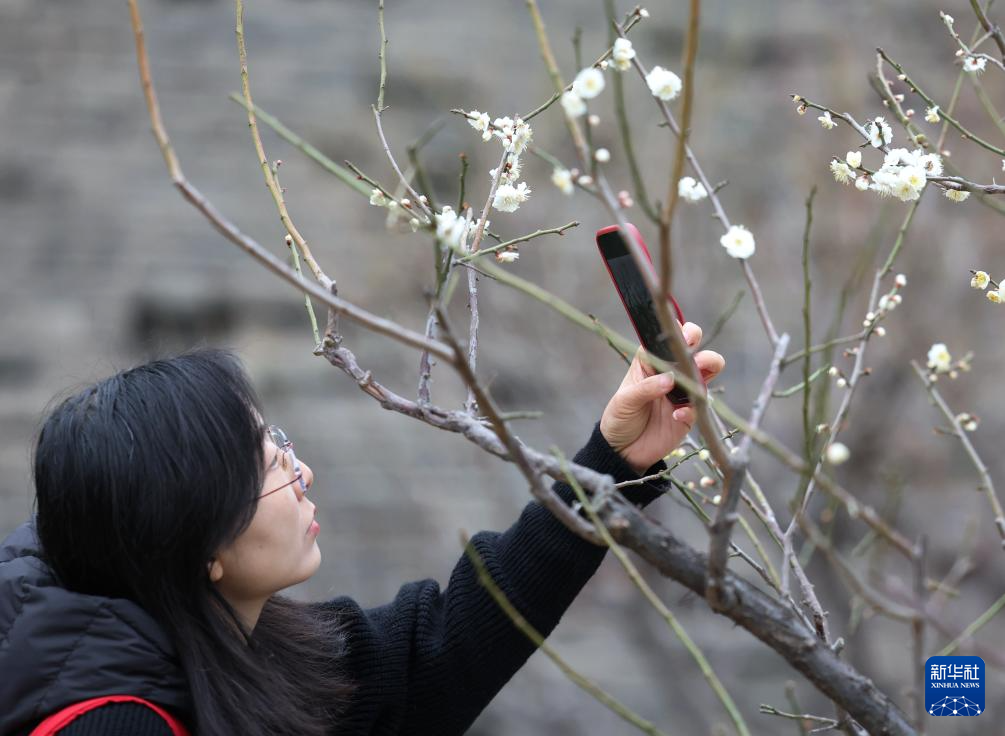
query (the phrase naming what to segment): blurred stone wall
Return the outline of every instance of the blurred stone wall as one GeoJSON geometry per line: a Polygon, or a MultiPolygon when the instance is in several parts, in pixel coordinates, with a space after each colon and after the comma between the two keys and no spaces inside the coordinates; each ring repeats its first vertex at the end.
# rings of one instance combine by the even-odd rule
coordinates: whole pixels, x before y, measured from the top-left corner
{"type": "MultiPolygon", "coordinates": [[[[387,601],[404,581],[428,576],[444,582],[460,552],[458,529],[505,528],[529,497],[519,472],[456,437],[381,410],[342,374],[315,357],[301,299],[224,240],[172,189],[148,126],[125,2],[2,0],[0,18],[0,535],[14,528],[31,511],[30,447],[39,422],[52,398],[126,366],[203,343],[237,349],[261,391],[271,420],[286,426],[315,472],[325,565],[299,596],[353,595],[366,605],[387,601]]],[[[732,219],[753,229],[759,248],[752,262],[778,327],[801,346],[803,200],[818,185],[813,235],[814,320],[822,336],[859,254],[870,243],[885,257],[907,205],[842,188],[828,175],[827,162],[858,143],[846,128],[823,132],[811,115],[795,116],[788,95],[796,91],[864,119],[883,112],[866,82],[879,44],[908,66],[945,105],[955,76],[952,44],[937,16],[945,8],[969,34],[968,6],[923,0],[844,2],[704,2],[692,143],[713,181],[729,180],[721,195],[732,219]]],[[[897,267],[909,277],[904,306],[887,322],[888,336],[869,346],[873,375],[863,382],[844,436],[854,460],[836,473],[844,485],[880,508],[904,484],[898,527],[929,538],[931,575],[944,576],[966,542],[976,565],[945,617],[957,629],[976,618],[1003,590],[1002,555],[971,466],[954,440],[931,432],[940,420],[907,363],[941,340],[957,355],[975,350],[974,370],[961,381],[940,383],[953,407],[983,417],[975,443],[997,479],[1001,474],[1001,315],[967,286],[969,267],[1005,273],[997,215],[973,201],[957,206],[930,193],[922,205],[897,267]]],[[[450,108],[489,110],[492,117],[535,108],[551,91],[523,3],[493,3],[389,2],[386,134],[398,156],[438,118],[445,122],[422,156],[440,200],[455,201],[459,152],[469,155],[468,198],[482,202],[498,157],[450,108]]],[[[338,162],[348,158],[387,185],[394,183],[370,116],[378,82],[376,3],[262,0],[246,8],[250,69],[254,98],[338,162]]],[[[283,231],[262,181],[242,111],[226,95],[239,88],[232,5],[224,0],[147,0],[142,3],[153,72],[166,124],[189,179],[244,230],[282,254],[283,231]]],[[[544,416],[515,425],[528,444],[576,452],[623,376],[624,366],[612,351],[541,305],[482,278],[479,372],[504,410],[539,409],[544,416]]],[[[727,721],[696,666],[609,559],[552,636],[554,645],[576,666],[670,733],[707,735],[727,721]]],[[[294,218],[346,299],[421,331],[431,271],[429,239],[385,230],[383,213],[268,132],[268,154],[284,160],[282,179],[294,218]]],[[[591,233],[608,219],[582,192],[567,200],[549,183],[550,167],[527,155],[523,175],[535,194],[515,215],[493,212],[493,226],[508,237],[579,219],[565,237],[533,240],[511,268],[630,335],[631,330],[597,256],[591,233]]],[[[786,663],[676,585],[649,575],[729,688],[755,734],[795,730],[756,712],[762,701],[784,707],[783,682],[796,676],[786,663]]],[[[484,713],[473,734],[625,734],[633,731],[567,681],[538,653],[484,713]]],[[[681,207],[675,256],[675,293],[688,318],[710,328],[744,283],[737,265],[723,255],[708,206],[681,207]]],[[[871,617],[851,628],[848,593],[818,557],[809,570],[853,661],[901,702],[913,676],[906,628],[871,617]]],[[[745,413],[756,393],[771,353],[748,296],[713,346],[727,357],[724,399],[745,413]]],[[[663,198],[674,149],[640,80],[627,76],[635,143],[652,199],[663,198]]],[[[566,78],[576,72],[570,37],[582,25],[584,56],[594,58],[607,39],[602,4],[552,0],[541,5],[566,78]]],[[[414,395],[419,355],[342,320],[347,344],[380,381],[406,396],[414,395]]],[[[678,70],[686,2],[650,4],[651,18],[632,34],[643,61],[678,70]]],[[[611,174],[620,186],[630,186],[608,88],[592,107],[602,117],[593,139],[612,150],[611,174]]],[[[754,452],[754,471],[780,513],[797,486],[768,456],[754,452]]],[[[572,163],[557,105],[534,121],[535,142],[572,163]]],[[[799,398],[773,404],[766,426],[795,448],[800,445],[799,398]]],[[[689,512],[669,498],[650,512],[694,544],[704,545],[704,534],[689,512]]],[[[998,159],[971,152],[950,135],[953,157],[984,182],[995,175],[998,159]]],[[[434,370],[433,400],[459,407],[462,385],[440,366],[434,370]]],[[[858,330],[866,294],[853,293],[841,334],[858,330]]],[[[863,526],[841,522],[833,534],[842,545],[863,537],[863,526]]],[[[807,684],[799,682],[798,695],[807,709],[830,712],[807,684]]],[[[1001,674],[989,676],[988,707],[1005,705],[1001,674]]],[[[459,292],[451,310],[455,327],[466,337],[466,301],[459,292]]],[[[980,115],[974,92],[965,84],[960,115],[980,115]]],[[[1001,107],[1000,71],[990,68],[984,82],[1001,107]]],[[[654,246],[657,233],[637,210],[630,214],[654,246]]],[[[980,640],[1000,641],[1005,627],[992,621],[980,640]]],[[[936,722],[932,733],[975,733],[936,722]]],[[[794,367],[782,377],[784,387],[801,380],[794,367]]],[[[877,585],[902,589],[896,576],[877,585]]],[[[934,635],[931,653],[947,640],[934,635]]]]}

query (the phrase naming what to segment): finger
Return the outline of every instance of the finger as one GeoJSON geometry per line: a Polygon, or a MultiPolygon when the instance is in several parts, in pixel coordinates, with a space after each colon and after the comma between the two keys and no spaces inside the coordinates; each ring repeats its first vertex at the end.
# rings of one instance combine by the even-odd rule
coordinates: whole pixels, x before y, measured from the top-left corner
{"type": "Polygon", "coordinates": [[[675,382],[671,373],[664,373],[651,376],[631,386],[623,388],[619,393],[621,397],[621,406],[627,413],[633,413],[641,409],[656,399],[662,397],[673,388],[675,382]]]}
{"type": "Polygon", "coordinates": [[[645,351],[644,347],[640,345],[636,351],[633,361],[633,363],[637,365],[639,374],[643,378],[654,375],[657,373],[656,369],[651,366],[643,357],[645,351]]]}
{"type": "Polygon", "coordinates": [[[689,347],[693,347],[700,343],[703,333],[701,327],[694,323],[690,322],[686,322],[683,326],[682,329],[686,342],[689,347]]]}
{"type": "Polygon", "coordinates": [[[672,414],[673,419],[686,425],[689,431],[691,428],[695,420],[693,407],[679,407],[672,414]]]}
{"type": "Polygon", "coordinates": [[[710,350],[704,350],[699,352],[695,356],[695,363],[701,372],[703,377],[710,379],[716,377],[724,368],[725,364],[725,360],[723,356],[717,352],[710,350]]]}

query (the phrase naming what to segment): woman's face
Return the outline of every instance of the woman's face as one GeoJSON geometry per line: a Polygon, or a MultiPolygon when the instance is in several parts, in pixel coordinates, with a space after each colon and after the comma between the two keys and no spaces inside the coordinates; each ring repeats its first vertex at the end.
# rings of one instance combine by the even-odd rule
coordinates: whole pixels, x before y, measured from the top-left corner
{"type": "MultiPolygon", "coordinates": [[[[231,544],[220,550],[210,566],[210,577],[228,602],[239,611],[260,604],[280,590],[308,579],[319,568],[321,556],[316,540],[319,529],[315,521],[315,504],[307,498],[299,482],[292,482],[296,476],[292,452],[280,449],[265,431],[264,448],[264,481],[260,494],[268,494],[258,500],[255,514],[250,524],[231,544]]],[[[304,482],[309,490],[313,482],[313,473],[308,465],[297,457],[304,482]]]]}

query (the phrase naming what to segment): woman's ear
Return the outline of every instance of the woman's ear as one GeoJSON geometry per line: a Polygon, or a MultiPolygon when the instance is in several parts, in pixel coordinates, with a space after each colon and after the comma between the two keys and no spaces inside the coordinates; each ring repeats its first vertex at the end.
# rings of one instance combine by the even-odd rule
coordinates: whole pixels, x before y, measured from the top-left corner
{"type": "Polygon", "coordinates": [[[219,559],[215,558],[208,563],[208,574],[211,582],[216,583],[222,579],[224,572],[223,567],[219,559]]]}

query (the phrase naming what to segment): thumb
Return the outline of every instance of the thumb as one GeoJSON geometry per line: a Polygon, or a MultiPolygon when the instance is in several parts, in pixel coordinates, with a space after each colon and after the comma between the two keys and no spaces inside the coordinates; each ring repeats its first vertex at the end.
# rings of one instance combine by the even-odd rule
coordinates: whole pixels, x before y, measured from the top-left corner
{"type": "Polygon", "coordinates": [[[671,373],[664,373],[650,376],[626,389],[623,398],[623,408],[629,412],[635,412],[655,400],[662,397],[674,387],[675,381],[671,373]]]}

